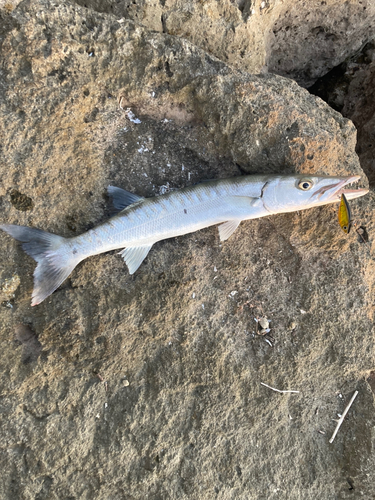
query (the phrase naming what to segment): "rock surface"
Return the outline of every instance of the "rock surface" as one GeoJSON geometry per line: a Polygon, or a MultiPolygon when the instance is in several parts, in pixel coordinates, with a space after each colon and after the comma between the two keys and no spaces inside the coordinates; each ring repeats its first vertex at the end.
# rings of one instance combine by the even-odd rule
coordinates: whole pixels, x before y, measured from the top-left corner
{"type": "Polygon", "coordinates": [[[334,108],[338,110],[345,116],[351,119],[357,128],[358,133],[356,150],[360,160],[361,165],[369,179],[370,185],[375,186],[375,93],[374,89],[375,79],[375,42],[366,45],[359,54],[334,69],[318,81],[311,89],[313,93],[320,96],[334,108]]]}
{"type": "MultiPolygon", "coordinates": [[[[369,243],[360,243],[354,230],[347,238],[338,226],[335,206],[244,222],[230,240],[220,245],[216,227],[156,244],[136,274],[131,277],[117,253],[95,256],[81,263],[62,287],[38,307],[30,308],[34,263],[5,233],[0,235],[1,336],[0,443],[0,497],[6,499],[240,499],[329,499],[372,498],[374,461],[373,452],[374,396],[367,379],[374,366],[373,312],[374,266],[371,256],[374,225],[374,193],[351,204],[353,210],[370,235],[369,243]],[[328,444],[337,414],[342,412],[355,389],[360,392],[333,444],[328,444]],[[271,329],[268,336],[258,335],[255,319],[266,318],[271,329]],[[299,394],[279,394],[261,385],[260,381],[280,389],[300,390],[299,394]]],[[[355,130],[352,123],[295,83],[278,76],[252,76],[232,68],[183,39],[145,29],[128,20],[71,5],[42,1],[21,2],[2,23],[0,114],[2,155],[0,185],[1,221],[39,227],[67,237],[77,235],[109,217],[106,188],[110,183],[148,197],[207,179],[259,172],[345,174],[362,173],[355,150],[355,130]]]]}
{"type": "Polygon", "coordinates": [[[363,45],[374,37],[375,5],[372,0],[362,0],[358,2],[342,0],[310,0],[306,1],[284,0],[206,0],[197,2],[193,0],[127,0],[120,2],[116,0],[77,0],[79,4],[99,11],[113,14],[120,18],[130,19],[153,30],[185,38],[228,64],[251,73],[269,72],[289,77],[306,87],[360,49],[363,45]]]}

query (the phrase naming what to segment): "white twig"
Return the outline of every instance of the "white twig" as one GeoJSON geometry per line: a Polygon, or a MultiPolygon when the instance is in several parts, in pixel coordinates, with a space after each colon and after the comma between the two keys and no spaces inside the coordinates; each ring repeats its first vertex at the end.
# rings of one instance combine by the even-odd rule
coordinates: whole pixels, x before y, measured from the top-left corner
{"type": "Polygon", "coordinates": [[[334,440],[339,429],[343,422],[346,415],[349,410],[355,399],[358,394],[358,391],[355,391],[349,403],[345,409],[341,417],[338,421],[337,425],[330,440],[329,439],[329,443],[332,443],[334,440]]]}
{"type": "Polygon", "coordinates": [[[281,393],[299,393],[299,391],[289,390],[280,390],[272,387],[266,384],[261,382],[261,386],[262,385],[274,391],[281,393]]]}

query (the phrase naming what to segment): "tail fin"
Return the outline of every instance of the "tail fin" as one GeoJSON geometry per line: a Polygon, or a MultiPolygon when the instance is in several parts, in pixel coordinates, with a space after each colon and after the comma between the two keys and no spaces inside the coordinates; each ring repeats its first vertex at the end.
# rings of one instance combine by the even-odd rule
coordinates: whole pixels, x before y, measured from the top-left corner
{"type": "Polygon", "coordinates": [[[47,297],[55,291],[70,274],[74,268],[82,259],[75,256],[71,248],[65,244],[67,239],[38,229],[14,225],[2,224],[0,228],[14,238],[22,243],[23,250],[37,262],[37,266],[34,272],[34,288],[32,296],[32,306],[39,304],[47,297]]]}

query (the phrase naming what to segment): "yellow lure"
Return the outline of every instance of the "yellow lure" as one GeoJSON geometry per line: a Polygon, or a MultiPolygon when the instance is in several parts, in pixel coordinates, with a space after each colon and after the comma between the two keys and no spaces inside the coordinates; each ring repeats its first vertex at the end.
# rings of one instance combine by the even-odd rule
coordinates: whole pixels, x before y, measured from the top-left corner
{"type": "Polygon", "coordinates": [[[342,194],[338,213],[338,218],[340,226],[345,233],[349,234],[351,226],[351,214],[349,205],[347,200],[344,194],[342,194]]]}

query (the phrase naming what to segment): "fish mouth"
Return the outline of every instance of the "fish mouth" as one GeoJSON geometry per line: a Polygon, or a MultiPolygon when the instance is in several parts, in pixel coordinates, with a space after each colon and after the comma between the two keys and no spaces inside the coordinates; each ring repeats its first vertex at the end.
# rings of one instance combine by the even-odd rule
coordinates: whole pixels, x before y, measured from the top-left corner
{"type": "Polygon", "coordinates": [[[347,199],[354,199],[358,197],[362,196],[368,193],[369,189],[365,188],[351,189],[344,189],[345,186],[348,186],[359,181],[361,177],[359,176],[354,176],[350,177],[345,180],[341,181],[337,187],[336,195],[338,199],[340,199],[342,194],[344,194],[347,199]]]}
{"type": "Polygon", "coordinates": [[[351,189],[344,189],[352,184],[356,183],[360,180],[361,176],[352,176],[343,178],[337,183],[322,187],[316,191],[313,195],[313,197],[317,196],[317,199],[325,203],[329,203],[338,202],[340,199],[343,193],[348,200],[357,198],[362,196],[368,193],[369,189],[365,188],[351,189]]]}

